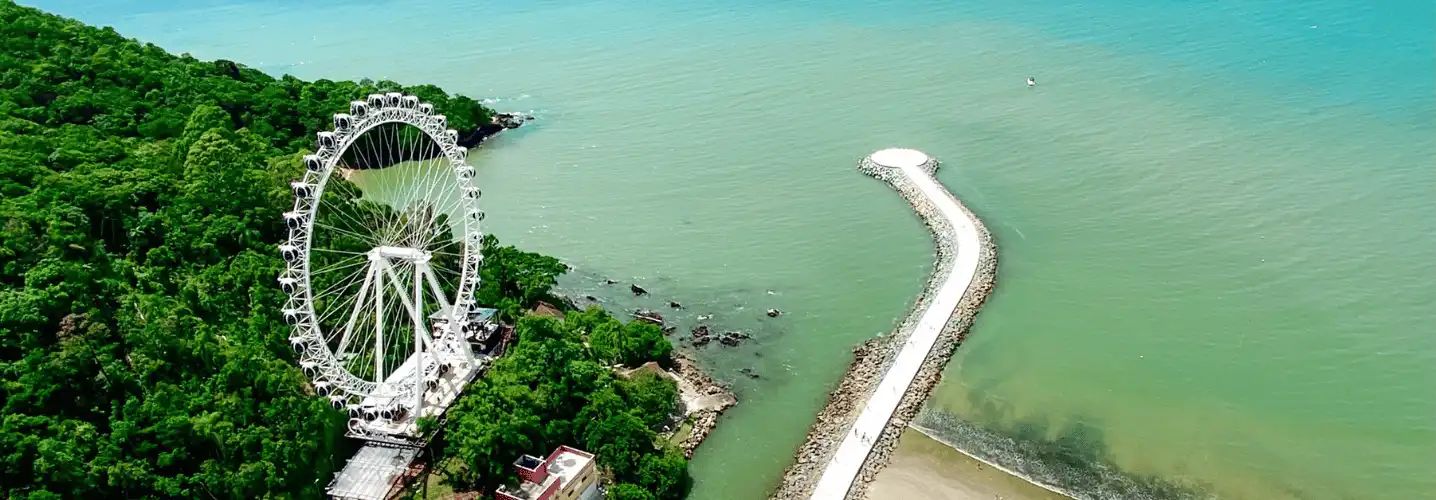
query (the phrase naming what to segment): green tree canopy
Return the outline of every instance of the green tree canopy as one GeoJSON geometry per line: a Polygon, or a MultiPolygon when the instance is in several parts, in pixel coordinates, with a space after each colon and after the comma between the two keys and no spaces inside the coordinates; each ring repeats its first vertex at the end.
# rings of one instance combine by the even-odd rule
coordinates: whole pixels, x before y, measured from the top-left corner
{"type": "Polygon", "coordinates": [[[673,346],[657,325],[641,321],[633,321],[623,324],[614,320],[587,325],[588,338],[597,359],[604,363],[634,366],[650,361],[657,361],[664,366],[670,366],[673,346]]]}
{"type": "Polygon", "coordinates": [[[637,485],[629,483],[619,483],[610,488],[607,493],[608,500],[656,500],[656,497],[648,491],[637,485]]]}
{"type": "Polygon", "coordinates": [[[449,479],[466,488],[489,488],[514,481],[511,463],[521,454],[545,455],[559,445],[574,445],[596,454],[599,464],[617,479],[652,489],[664,499],[681,498],[688,482],[686,464],[681,452],[665,447],[655,430],[674,412],[679,401],[675,382],[646,372],[626,381],[616,379],[600,361],[596,349],[584,346],[584,337],[594,330],[608,328],[622,330],[626,326],[599,308],[570,312],[564,320],[540,316],[524,316],[515,326],[516,341],[449,411],[444,455],[458,458],[465,469],[449,479]],[[671,459],[676,456],[682,466],[675,466],[671,459]]]}
{"type": "Polygon", "coordinates": [[[676,411],[679,395],[676,382],[670,378],[647,371],[640,371],[628,380],[619,381],[616,385],[624,400],[630,403],[650,428],[658,428],[676,411]]]}
{"type": "MultiPolygon", "coordinates": [[[[348,102],[374,92],[411,92],[432,103],[462,132],[488,122],[492,112],[473,100],[429,86],[404,87],[392,82],[305,81],[286,76],[277,78],[233,62],[197,60],[73,21],[0,0],[0,488],[7,498],[318,498],[344,455],[343,415],[329,408],[294,364],[280,310],[286,298],[274,281],[285,265],[274,249],[288,235],[280,214],[293,204],[287,183],[302,173],[298,155],[348,102]]],[[[531,421],[504,415],[504,424],[527,432],[531,421]]]]}
{"type": "Polygon", "coordinates": [[[514,320],[520,317],[525,309],[532,307],[541,299],[549,298],[552,288],[556,285],[558,277],[567,272],[567,267],[556,258],[523,251],[511,246],[501,246],[495,236],[487,234],[482,241],[483,265],[480,273],[481,281],[477,296],[480,303],[495,305],[500,311],[501,320],[514,320]]]}

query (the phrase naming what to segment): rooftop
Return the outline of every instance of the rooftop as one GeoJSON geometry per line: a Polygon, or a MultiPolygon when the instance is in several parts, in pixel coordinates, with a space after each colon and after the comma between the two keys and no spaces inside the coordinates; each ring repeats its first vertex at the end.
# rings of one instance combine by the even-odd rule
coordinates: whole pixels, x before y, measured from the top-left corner
{"type": "Polygon", "coordinates": [[[591,454],[565,447],[561,447],[558,453],[549,459],[548,470],[550,477],[561,477],[564,485],[571,483],[594,458],[591,454]]]}
{"type": "Polygon", "coordinates": [[[543,463],[543,459],[530,455],[525,454],[521,456],[516,465],[522,468],[530,470],[537,470],[543,463]]]}
{"type": "MultiPolygon", "coordinates": [[[[502,486],[498,490],[504,494],[522,500],[532,500],[537,499],[557,482],[559,487],[564,487],[574,481],[587,465],[593,461],[593,455],[565,446],[561,446],[546,460],[547,476],[541,484],[528,481],[521,481],[516,487],[502,486]]],[[[516,465],[528,465],[527,459],[538,459],[525,454],[516,465]]]]}

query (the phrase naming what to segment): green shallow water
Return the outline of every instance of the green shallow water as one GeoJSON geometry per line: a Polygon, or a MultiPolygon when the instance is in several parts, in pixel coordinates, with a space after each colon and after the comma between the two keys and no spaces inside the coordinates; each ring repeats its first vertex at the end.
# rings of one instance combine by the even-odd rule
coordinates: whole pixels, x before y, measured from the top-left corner
{"type": "MultiPolygon", "coordinates": [[[[1436,497],[1436,405],[1432,399],[1436,309],[1436,99],[1425,7],[1391,3],[1378,9],[1335,0],[1186,6],[1174,3],[1066,5],[900,1],[865,3],[537,2],[514,4],[429,0],[404,4],[358,0],[317,7],[265,1],[213,2],[177,7],[149,1],[37,3],[202,58],[222,57],[308,78],[386,77],[495,99],[498,109],[533,111],[540,120],[474,151],[489,230],[511,244],[562,257],[579,268],[564,287],[624,307],[687,303],[678,320],[711,312],[720,326],[754,330],[754,340],[737,349],[706,347],[699,354],[742,398],[694,459],[695,499],[759,499],[772,488],[858,342],[890,328],[920,288],[931,265],[932,243],[906,204],[884,186],[853,171],[856,158],[886,146],[918,147],[944,160],[939,177],[988,223],[1000,248],[999,287],[929,405],[925,420],[974,422],[980,432],[1053,439],[1082,428],[1075,456],[1112,464],[1124,471],[1198,484],[1223,498],[1404,499],[1436,497]],[[655,296],[641,301],[600,283],[606,277],[643,283],[655,296]],[[761,316],[769,306],[791,312],[779,319],[761,316]]],[[[1000,459],[1019,464],[1034,457],[991,447],[1000,459]]]]}

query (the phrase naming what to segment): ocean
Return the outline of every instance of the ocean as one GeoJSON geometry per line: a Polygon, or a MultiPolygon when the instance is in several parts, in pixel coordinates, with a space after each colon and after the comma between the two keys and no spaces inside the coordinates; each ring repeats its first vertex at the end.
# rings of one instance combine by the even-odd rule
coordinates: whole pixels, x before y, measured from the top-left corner
{"type": "Polygon", "coordinates": [[[919,221],[891,190],[853,170],[857,158],[883,147],[916,147],[944,160],[938,177],[984,220],[999,244],[998,287],[918,423],[947,442],[1093,498],[1197,495],[1231,499],[1436,499],[1436,335],[1436,3],[1415,1],[1277,0],[1031,2],[898,0],[864,2],[651,0],[490,2],[347,0],[320,4],[261,0],[154,1],[28,0],[29,4],[201,58],[220,58],[304,78],[370,78],[433,84],[539,117],[534,124],[495,139],[474,153],[489,230],[508,243],[563,258],[578,268],[564,289],[624,308],[683,302],[679,323],[710,313],[723,328],[751,330],[755,339],[737,348],[708,345],[697,353],[741,398],[693,460],[694,500],[758,499],[773,487],[858,342],[890,329],[918,292],[932,263],[932,245],[919,221]],[[641,283],[655,296],[636,300],[602,284],[602,278],[641,283]],[[1118,491],[1110,481],[1176,486],[1118,491]],[[772,306],[789,313],[771,320],[761,313],[772,306]]]}

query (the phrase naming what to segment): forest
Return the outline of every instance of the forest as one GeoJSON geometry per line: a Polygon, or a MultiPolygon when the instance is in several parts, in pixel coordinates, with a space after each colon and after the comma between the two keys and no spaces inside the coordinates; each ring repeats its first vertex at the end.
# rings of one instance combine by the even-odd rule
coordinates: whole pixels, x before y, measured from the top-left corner
{"type": "MultiPolygon", "coordinates": [[[[474,100],[431,86],[404,86],[388,81],[351,82],[274,77],[231,61],[202,61],[61,17],[0,0],[0,489],[9,499],[96,498],[317,498],[355,444],[343,437],[344,416],[319,397],[295,364],[280,310],[285,296],[274,281],[284,265],[275,248],[287,237],[281,216],[293,200],[286,184],[302,172],[300,157],[348,101],[376,92],[397,91],[417,95],[448,116],[451,126],[469,132],[488,122],[493,112],[474,100]]],[[[656,439],[654,416],[673,409],[672,382],[645,377],[617,381],[606,368],[610,363],[665,360],[673,348],[656,328],[619,322],[600,310],[572,311],[563,319],[524,316],[531,303],[547,295],[565,269],[556,259],[519,250],[487,238],[479,299],[517,322],[517,344],[452,410],[432,451],[459,471],[449,480],[463,487],[489,487],[511,479],[509,465],[519,453],[545,454],[558,442],[591,449],[614,481],[613,499],[680,498],[687,483],[686,462],[656,439]]]]}

